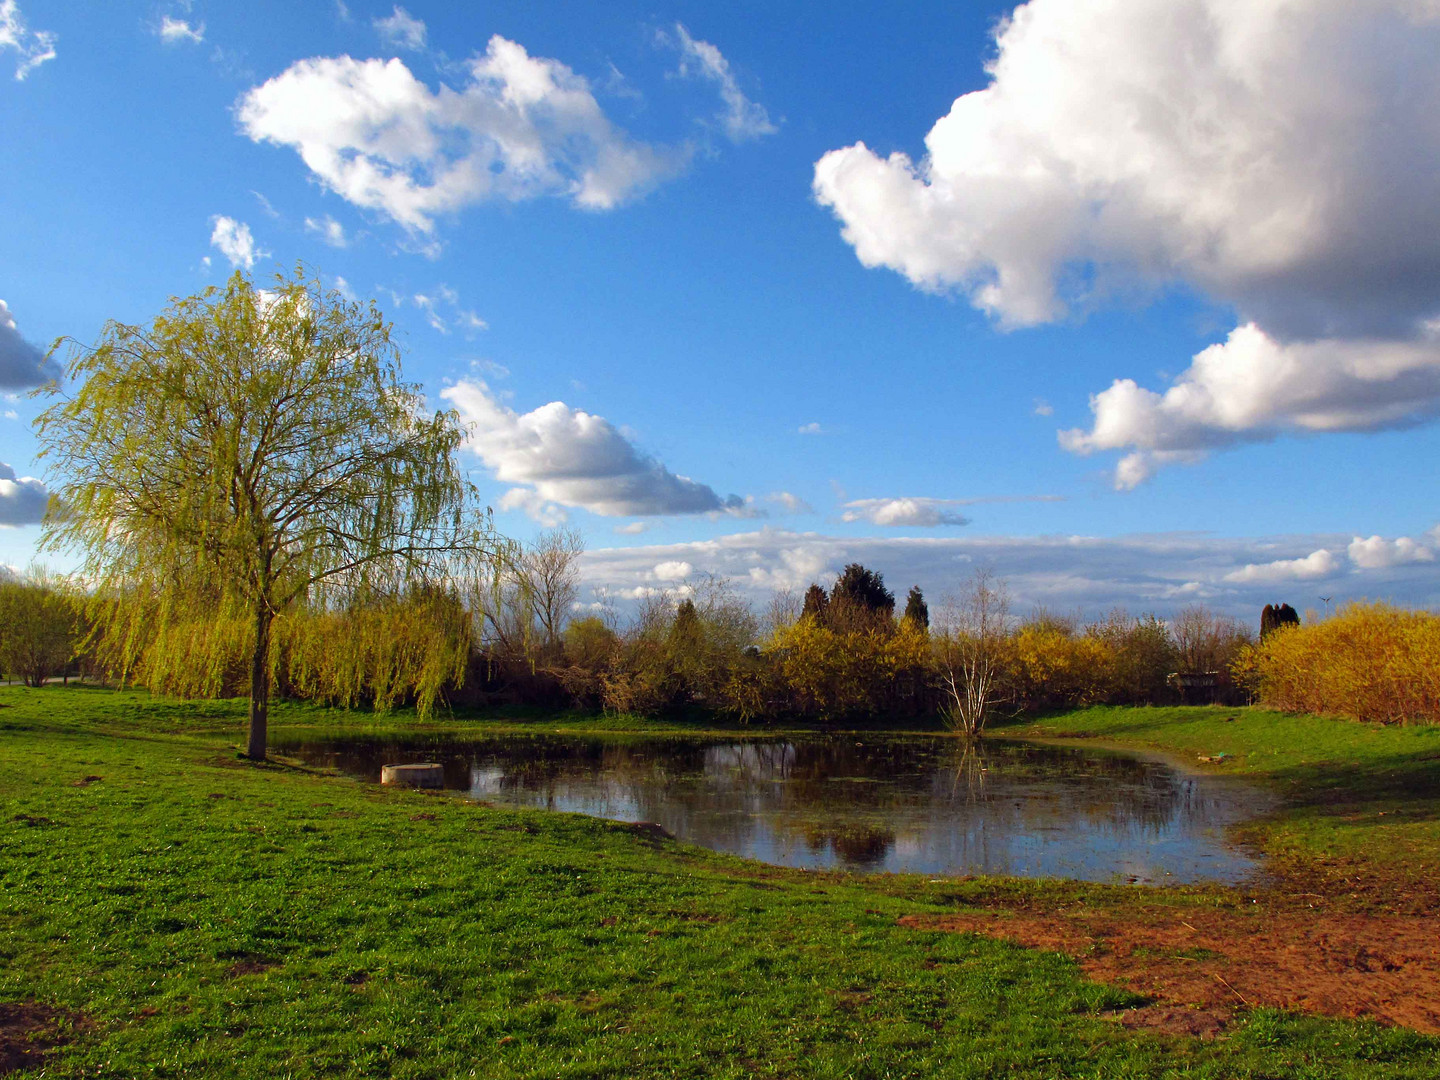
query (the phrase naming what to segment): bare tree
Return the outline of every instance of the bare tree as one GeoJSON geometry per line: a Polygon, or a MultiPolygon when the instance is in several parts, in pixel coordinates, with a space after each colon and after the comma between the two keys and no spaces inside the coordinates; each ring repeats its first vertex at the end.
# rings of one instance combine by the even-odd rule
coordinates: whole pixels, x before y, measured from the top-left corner
{"type": "Polygon", "coordinates": [[[472,581],[467,588],[467,601],[475,617],[479,639],[505,657],[536,663],[559,652],[566,622],[580,590],[579,558],[585,547],[579,530],[559,528],[542,533],[528,546],[512,545],[505,551],[487,580],[472,581]]]}
{"type": "Polygon", "coordinates": [[[1250,636],[1246,627],[1234,618],[1214,613],[1202,605],[1192,605],[1181,610],[1171,620],[1170,631],[1175,643],[1177,662],[1182,673],[1201,674],[1224,671],[1240,646],[1246,643],[1250,636]]]}
{"type": "Polygon", "coordinates": [[[981,569],[974,572],[957,595],[948,598],[942,609],[938,633],[932,634],[944,703],[941,712],[950,727],[968,738],[978,738],[982,734],[996,700],[1008,627],[1009,600],[1005,582],[996,580],[989,569],[981,569]]]}
{"type": "Polygon", "coordinates": [[[802,609],[802,598],[790,587],[775,592],[768,603],[764,618],[764,626],[772,634],[785,629],[797,622],[800,617],[802,609]]]}
{"type": "Polygon", "coordinates": [[[520,570],[544,647],[550,651],[557,646],[563,633],[565,622],[579,594],[580,576],[579,559],[585,550],[583,536],[577,529],[564,527],[542,532],[520,557],[520,570]]]}

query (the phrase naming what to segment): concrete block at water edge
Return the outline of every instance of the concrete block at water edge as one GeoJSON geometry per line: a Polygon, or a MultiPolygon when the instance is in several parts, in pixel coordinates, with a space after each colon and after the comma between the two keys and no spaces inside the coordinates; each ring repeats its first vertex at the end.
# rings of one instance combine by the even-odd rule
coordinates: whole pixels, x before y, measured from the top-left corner
{"type": "Polygon", "coordinates": [[[440,764],[432,763],[386,765],[382,767],[381,780],[382,785],[394,785],[430,788],[443,788],[443,769],[440,764]]]}

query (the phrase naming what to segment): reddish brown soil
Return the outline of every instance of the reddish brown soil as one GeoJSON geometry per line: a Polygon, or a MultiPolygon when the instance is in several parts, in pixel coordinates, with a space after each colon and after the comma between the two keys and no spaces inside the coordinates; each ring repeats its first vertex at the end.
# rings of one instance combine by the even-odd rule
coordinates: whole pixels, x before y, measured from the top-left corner
{"type": "Polygon", "coordinates": [[[69,1041],[74,1031],[86,1025],[82,1018],[68,1012],[33,1002],[0,1003],[0,1076],[19,1071],[39,1068],[47,1052],[69,1041]]]}
{"type": "Polygon", "coordinates": [[[1280,909],[1255,904],[1233,907],[1135,905],[1102,908],[1080,905],[1045,911],[1004,909],[942,916],[908,916],[899,921],[912,928],[977,933],[1072,955],[1090,978],[1127,987],[1151,1000],[1150,1006],[1120,1014],[1122,1024],[1200,1036],[1214,1035],[1240,1008],[1271,1007],[1341,1017],[1364,1017],[1429,1033],[1440,1033],[1440,919],[1430,916],[1280,909]]]}

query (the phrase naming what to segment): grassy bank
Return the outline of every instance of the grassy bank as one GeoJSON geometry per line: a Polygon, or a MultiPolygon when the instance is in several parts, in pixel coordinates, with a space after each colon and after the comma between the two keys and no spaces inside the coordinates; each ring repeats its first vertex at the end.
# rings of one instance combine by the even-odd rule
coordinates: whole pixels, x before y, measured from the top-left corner
{"type": "Polygon", "coordinates": [[[1275,817],[1245,829],[1246,836],[1276,858],[1275,871],[1290,877],[1319,876],[1309,884],[1327,893],[1433,911],[1440,905],[1440,726],[1382,727],[1352,721],[1272,712],[1260,709],[1208,707],[1144,708],[1097,707],[1002,727],[998,734],[1039,738],[1095,740],[1172,755],[1190,768],[1245,776],[1275,786],[1286,802],[1275,817]]]}
{"type": "MultiPolygon", "coordinates": [[[[571,816],[494,809],[445,795],[383,789],[281,763],[258,768],[236,758],[242,707],[235,703],[172,703],[94,689],[0,690],[0,1003],[38,1003],[57,1011],[44,1037],[71,1039],[44,1062],[47,1076],[987,1077],[1434,1077],[1440,1041],[1368,1023],[1304,1018],[1259,1009],[1214,1042],[1132,1033],[1114,1021],[1136,995],[1087,981],[1070,959],[981,937],[901,928],[898,916],[953,911],[971,889],[998,886],[786,872],[649,837],[624,826],[571,816]]],[[[278,733],[385,725],[316,709],[280,707],[272,720],[278,733]]],[[[1071,731],[1162,746],[1163,735],[1121,731],[1123,720],[1091,713],[1067,718],[1071,731]]],[[[485,721],[481,727],[547,727],[552,721],[522,716],[485,721]]],[[[1377,768],[1393,748],[1354,759],[1377,768]]],[[[1194,752],[1183,739],[1164,749],[1194,752]]]]}

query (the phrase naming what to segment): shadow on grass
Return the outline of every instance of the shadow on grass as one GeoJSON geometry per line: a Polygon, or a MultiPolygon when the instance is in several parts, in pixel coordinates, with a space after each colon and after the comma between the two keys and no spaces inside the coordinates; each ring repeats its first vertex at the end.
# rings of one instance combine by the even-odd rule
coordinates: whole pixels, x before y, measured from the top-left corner
{"type": "Polygon", "coordinates": [[[1362,762],[1305,764],[1275,770],[1264,775],[1283,785],[1287,805],[1331,815],[1347,815],[1359,808],[1385,804],[1404,804],[1406,821],[1440,821],[1440,749],[1371,759],[1362,762]]]}

